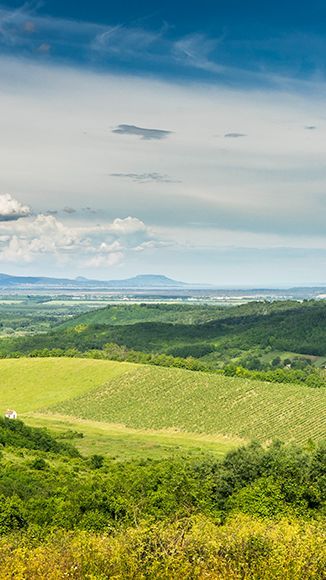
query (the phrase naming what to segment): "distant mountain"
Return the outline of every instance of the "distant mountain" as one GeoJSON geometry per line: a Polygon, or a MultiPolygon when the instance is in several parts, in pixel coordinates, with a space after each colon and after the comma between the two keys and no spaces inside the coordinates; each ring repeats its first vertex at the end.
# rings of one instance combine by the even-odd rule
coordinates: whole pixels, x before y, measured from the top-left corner
{"type": "Polygon", "coordinates": [[[177,288],[189,286],[186,283],[174,280],[167,277],[163,275],[138,275],[129,279],[121,280],[113,280],[108,282],[109,285],[113,287],[124,288],[177,288]]]}
{"type": "Polygon", "coordinates": [[[2,273],[0,273],[0,288],[27,288],[31,287],[35,288],[56,287],[73,289],[74,288],[102,288],[131,289],[150,288],[154,289],[175,288],[184,288],[189,286],[188,284],[178,281],[173,280],[163,275],[138,275],[129,279],[103,281],[93,280],[82,277],[78,277],[75,279],[60,278],[42,277],[35,277],[13,276],[2,273]]]}

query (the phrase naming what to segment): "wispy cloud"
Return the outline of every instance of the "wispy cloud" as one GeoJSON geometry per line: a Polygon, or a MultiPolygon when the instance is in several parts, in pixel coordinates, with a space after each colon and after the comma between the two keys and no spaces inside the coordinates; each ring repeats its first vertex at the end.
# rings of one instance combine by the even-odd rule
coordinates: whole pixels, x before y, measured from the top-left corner
{"type": "Polygon", "coordinates": [[[227,133],[223,136],[226,138],[240,138],[248,136],[246,135],[248,134],[237,132],[229,132],[231,133],[227,133]]]}
{"type": "Polygon", "coordinates": [[[202,34],[192,34],[176,41],[172,48],[172,53],[175,59],[178,63],[207,71],[213,73],[221,73],[225,71],[225,67],[214,60],[213,56],[219,43],[220,43],[222,39],[212,39],[202,34]]]}
{"type": "Polygon", "coordinates": [[[77,210],[74,208],[69,206],[65,206],[63,209],[63,211],[67,214],[72,214],[76,213],[77,210]]]}
{"type": "Polygon", "coordinates": [[[112,133],[124,135],[134,135],[144,140],[161,140],[167,137],[172,134],[173,131],[150,128],[144,128],[133,125],[121,124],[112,130],[112,133]]]}
{"type": "Polygon", "coordinates": [[[120,26],[109,27],[102,30],[96,35],[91,45],[91,49],[97,52],[101,55],[107,55],[111,54],[116,56],[120,55],[132,57],[134,59],[136,55],[142,54],[145,55],[153,45],[155,46],[160,42],[161,34],[139,28],[126,27],[119,25],[120,26]]]}
{"type": "Polygon", "coordinates": [[[273,43],[266,47],[260,40],[250,39],[250,47],[244,37],[230,39],[227,35],[210,35],[196,31],[186,35],[177,33],[178,29],[164,24],[152,29],[146,22],[138,20],[128,24],[106,25],[102,23],[60,18],[40,14],[38,10],[39,2],[24,2],[21,7],[16,9],[0,6],[0,45],[8,52],[39,58],[47,56],[54,60],[58,59],[95,67],[109,67],[112,63],[134,74],[138,71],[157,73],[158,75],[179,73],[185,75],[191,70],[194,77],[207,73],[207,79],[220,81],[227,80],[237,84],[268,83],[275,85],[292,82],[293,78],[303,78],[296,70],[297,56],[297,44],[301,48],[300,58],[305,59],[304,54],[308,43],[316,58],[316,69],[310,73],[310,78],[324,67],[325,38],[315,39],[296,37],[289,43],[286,39],[276,38],[268,41],[273,43]],[[285,73],[283,60],[273,58],[276,52],[282,55],[284,50],[288,51],[286,61],[290,62],[285,73]],[[277,64],[278,60],[282,63],[278,68],[277,64]]]}
{"type": "Polygon", "coordinates": [[[181,183],[181,180],[176,180],[172,178],[167,175],[156,172],[151,172],[147,173],[111,173],[110,176],[124,179],[128,179],[134,182],[143,183],[150,183],[154,182],[159,183],[181,183]]]}

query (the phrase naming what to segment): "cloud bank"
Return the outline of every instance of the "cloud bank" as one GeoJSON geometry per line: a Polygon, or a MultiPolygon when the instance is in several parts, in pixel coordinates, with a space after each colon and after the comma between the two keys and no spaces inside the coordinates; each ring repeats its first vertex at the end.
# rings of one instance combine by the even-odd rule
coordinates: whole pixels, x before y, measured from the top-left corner
{"type": "Polygon", "coordinates": [[[74,268],[104,268],[119,264],[132,252],[155,247],[162,242],[155,233],[140,220],[133,217],[117,218],[110,223],[102,225],[91,225],[85,226],[64,224],[53,215],[38,214],[35,218],[27,219],[18,219],[14,222],[0,224],[0,261],[4,263],[10,263],[18,265],[27,264],[43,264],[48,261],[74,268]]]}

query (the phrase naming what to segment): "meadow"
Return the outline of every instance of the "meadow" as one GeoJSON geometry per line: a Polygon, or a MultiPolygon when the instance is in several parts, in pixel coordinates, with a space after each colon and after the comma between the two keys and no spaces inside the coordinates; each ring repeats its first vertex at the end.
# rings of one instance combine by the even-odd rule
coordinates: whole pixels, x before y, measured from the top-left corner
{"type": "Polygon", "coordinates": [[[33,411],[50,406],[93,389],[133,366],[122,363],[109,363],[102,361],[78,359],[32,359],[22,358],[18,360],[0,360],[0,366],[1,382],[0,405],[4,411],[8,408],[14,408],[19,415],[28,411],[33,411]]]}

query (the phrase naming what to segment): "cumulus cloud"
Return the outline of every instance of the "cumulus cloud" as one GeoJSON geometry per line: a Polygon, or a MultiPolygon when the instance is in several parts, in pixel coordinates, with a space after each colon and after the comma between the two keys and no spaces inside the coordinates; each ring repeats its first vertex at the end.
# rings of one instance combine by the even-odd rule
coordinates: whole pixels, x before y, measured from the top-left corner
{"type": "Polygon", "coordinates": [[[72,214],[76,213],[76,209],[69,206],[65,206],[63,209],[64,212],[68,214],[72,214]]]}
{"type": "Polygon", "coordinates": [[[139,137],[144,140],[161,140],[167,137],[172,134],[172,131],[166,130],[148,128],[144,128],[133,125],[121,124],[112,130],[113,133],[124,135],[134,135],[139,137]]]}
{"type": "Polygon", "coordinates": [[[159,183],[180,183],[180,181],[173,179],[167,175],[156,172],[149,172],[147,173],[111,173],[110,175],[113,177],[129,179],[134,182],[143,183],[150,183],[154,182],[159,183]]]}
{"type": "Polygon", "coordinates": [[[150,249],[161,242],[153,231],[136,217],[118,218],[105,225],[68,226],[57,219],[54,215],[41,214],[33,218],[0,225],[0,261],[18,264],[42,262],[42,259],[51,260],[61,263],[77,265],[81,268],[85,267],[96,268],[115,265],[119,263],[131,252],[141,247],[150,249]]]}
{"type": "Polygon", "coordinates": [[[19,218],[28,217],[31,213],[31,209],[27,205],[23,205],[15,199],[9,194],[0,194],[0,221],[11,221],[18,220],[19,218]]]}
{"type": "Polygon", "coordinates": [[[131,217],[130,216],[124,219],[116,218],[113,222],[109,227],[109,230],[112,232],[117,233],[121,235],[128,235],[137,233],[142,232],[142,233],[147,232],[147,227],[142,221],[137,218],[131,217]]]}

